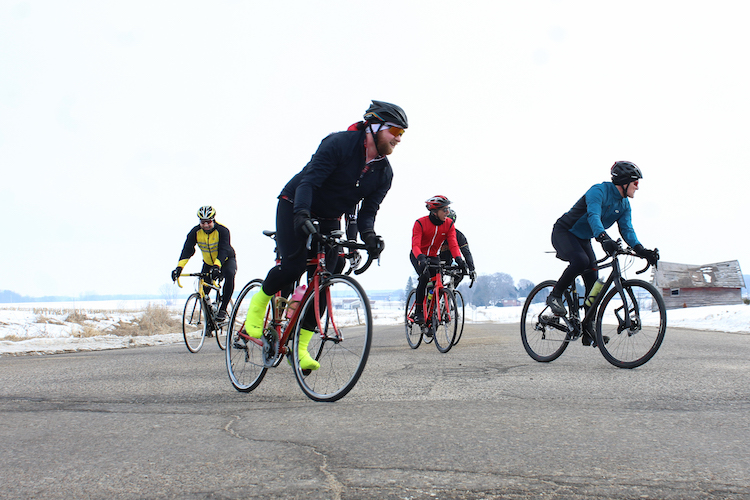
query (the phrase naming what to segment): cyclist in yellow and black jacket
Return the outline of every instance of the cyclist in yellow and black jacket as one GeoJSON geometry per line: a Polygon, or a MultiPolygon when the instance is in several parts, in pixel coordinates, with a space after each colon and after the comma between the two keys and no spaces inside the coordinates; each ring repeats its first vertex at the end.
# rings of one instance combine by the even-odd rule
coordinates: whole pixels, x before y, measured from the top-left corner
{"type": "Polygon", "coordinates": [[[203,257],[203,265],[202,272],[210,272],[213,280],[223,277],[224,281],[222,292],[222,299],[217,316],[218,321],[224,321],[226,317],[228,304],[234,291],[235,281],[235,276],[237,268],[235,252],[230,242],[230,233],[227,227],[215,221],[216,211],[212,206],[203,206],[196,212],[201,222],[189,231],[182,251],[180,255],[178,265],[172,273],[173,282],[177,279],[190,258],[194,255],[196,243],[200,249],[203,257]]]}

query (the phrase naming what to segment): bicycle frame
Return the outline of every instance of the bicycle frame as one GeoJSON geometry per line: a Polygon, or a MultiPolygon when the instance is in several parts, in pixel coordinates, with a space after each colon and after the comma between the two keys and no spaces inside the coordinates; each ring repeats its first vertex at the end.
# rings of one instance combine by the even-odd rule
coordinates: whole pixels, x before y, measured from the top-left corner
{"type": "Polygon", "coordinates": [[[190,273],[186,274],[181,274],[176,280],[179,287],[183,288],[178,278],[185,276],[190,277],[198,277],[197,293],[199,294],[206,318],[209,318],[212,323],[212,329],[216,329],[213,314],[209,314],[210,312],[207,308],[206,299],[211,292],[206,293],[204,288],[208,287],[217,292],[217,303],[221,298],[221,285],[220,287],[221,277],[219,280],[208,282],[204,279],[209,277],[209,273],[190,273]]]}
{"type": "MultiPolygon", "coordinates": [[[[322,311],[322,306],[329,307],[332,303],[330,289],[326,288],[322,300],[320,293],[320,287],[332,273],[326,269],[326,251],[330,243],[336,244],[335,239],[344,233],[340,231],[334,231],[331,236],[320,236],[316,242],[317,246],[315,257],[308,259],[308,267],[315,266],[312,277],[308,277],[308,285],[304,295],[300,300],[300,304],[304,302],[313,294],[314,305],[315,311],[322,311]]],[[[288,300],[281,296],[281,292],[277,292],[273,299],[274,303],[271,309],[272,317],[267,316],[265,331],[271,332],[274,337],[274,351],[270,357],[276,360],[279,354],[287,355],[290,349],[287,345],[293,331],[300,320],[301,308],[297,307],[290,318],[286,319],[285,315],[288,305],[288,300]]],[[[246,334],[243,329],[238,334],[248,342],[252,342],[259,346],[263,347],[263,338],[257,339],[246,334]]],[[[334,334],[332,338],[336,341],[343,340],[343,336],[337,326],[331,318],[331,326],[334,334]]],[[[325,327],[321,323],[319,314],[315,314],[316,325],[322,338],[325,334],[325,327]]],[[[354,274],[360,274],[368,268],[374,259],[370,256],[367,262],[362,268],[354,269],[354,274]]],[[[353,242],[344,242],[349,248],[364,249],[364,245],[353,242]]],[[[263,231],[268,236],[274,238],[275,232],[263,231]]],[[[307,247],[311,248],[312,240],[310,236],[307,247]]],[[[281,260],[277,254],[277,263],[281,260]]],[[[272,366],[272,362],[267,365],[272,366]]]]}

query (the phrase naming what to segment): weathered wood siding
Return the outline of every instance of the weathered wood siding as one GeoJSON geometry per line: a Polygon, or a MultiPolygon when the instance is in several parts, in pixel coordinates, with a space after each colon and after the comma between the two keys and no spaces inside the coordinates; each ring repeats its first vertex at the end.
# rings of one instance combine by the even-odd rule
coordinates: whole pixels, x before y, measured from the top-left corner
{"type": "Polygon", "coordinates": [[[679,295],[673,296],[671,288],[660,288],[667,309],[673,309],[687,307],[696,307],[718,305],[723,305],[742,304],[741,288],[683,288],[679,289],[679,295]]]}

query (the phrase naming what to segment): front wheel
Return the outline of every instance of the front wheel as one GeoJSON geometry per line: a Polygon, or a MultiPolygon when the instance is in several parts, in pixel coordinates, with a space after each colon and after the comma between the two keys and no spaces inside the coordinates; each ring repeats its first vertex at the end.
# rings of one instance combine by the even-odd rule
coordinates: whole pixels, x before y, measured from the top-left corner
{"type": "Polygon", "coordinates": [[[463,330],[464,326],[465,316],[465,305],[463,297],[461,292],[457,289],[453,291],[456,303],[458,318],[457,330],[453,345],[457,345],[462,335],[463,330]]]}
{"type": "Polygon", "coordinates": [[[244,324],[252,297],[260,290],[263,280],[257,279],[251,281],[241,290],[229,316],[229,322],[226,326],[227,337],[226,346],[226,366],[231,383],[239,392],[249,392],[258,386],[265,376],[267,369],[264,365],[262,341],[248,336],[244,330],[244,324]]]}
{"type": "Polygon", "coordinates": [[[370,302],[364,290],[357,281],[347,275],[334,275],[320,283],[317,309],[315,302],[316,293],[310,293],[300,305],[302,309],[294,331],[294,337],[292,353],[295,376],[303,392],[310,398],[316,401],[336,401],[343,397],[355,386],[365,367],[371,345],[373,332],[373,323],[370,302]],[[301,368],[299,362],[299,352],[305,346],[300,346],[300,330],[303,326],[315,329],[307,347],[308,354],[320,364],[319,369],[310,372],[301,368]]]}
{"type": "MultiPolygon", "coordinates": [[[[522,309],[520,325],[522,342],[526,351],[532,359],[541,362],[550,362],[556,359],[564,352],[568,345],[568,335],[567,328],[563,320],[552,313],[547,305],[546,300],[556,283],[555,281],[550,280],[538,284],[528,295],[522,309]]],[[[564,306],[569,309],[568,293],[563,296],[564,306]]]]}
{"type": "Polygon", "coordinates": [[[667,321],[665,304],[661,295],[652,284],[640,280],[628,280],[623,282],[623,296],[614,287],[604,298],[597,315],[596,334],[596,342],[605,359],[615,366],[629,369],[643,365],[655,355],[664,339],[667,321]]]}
{"type": "Polygon", "coordinates": [[[204,342],[207,326],[207,322],[203,311],[201,298],[198,293],[193,293],[188,298],[183,311],[183,335],[185,343],[189,351],[196,354],[201,348],[204,342]]]}
{"type": "Polygon", "coordinates": [[[455,298],[452,291],[446,288],[440,288],[436,301],[432,310],[432,324],[434,328],[434,339],[437,349],[442,353],[446,353],[453,347],[458,324],[458,316],[455,298]]]}
{"type": "Polygon", "coordinates": [[[406,338],[409,345],[412,349],[417,349],[421,343],[423,335],[421,325],[420,325],[414,321],[413,316],[415,312],[416,296],[416,290],[411,290],[406,301],[405,314],[405,324],[406,338]]]}

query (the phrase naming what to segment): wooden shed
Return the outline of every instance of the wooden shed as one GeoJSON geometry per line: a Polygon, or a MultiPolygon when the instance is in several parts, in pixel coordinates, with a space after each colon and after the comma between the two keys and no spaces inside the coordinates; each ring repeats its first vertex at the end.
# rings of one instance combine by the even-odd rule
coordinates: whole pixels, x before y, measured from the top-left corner
{"type": "Polygon", "coordinates": [[[716,305],[743,304],[741,290],[745,286],[739,263],[737,260],[701,265],[692,265],[664,262],[660,261],[654,275],[654,285],[662,293],[667,309],[716,305]]]}

